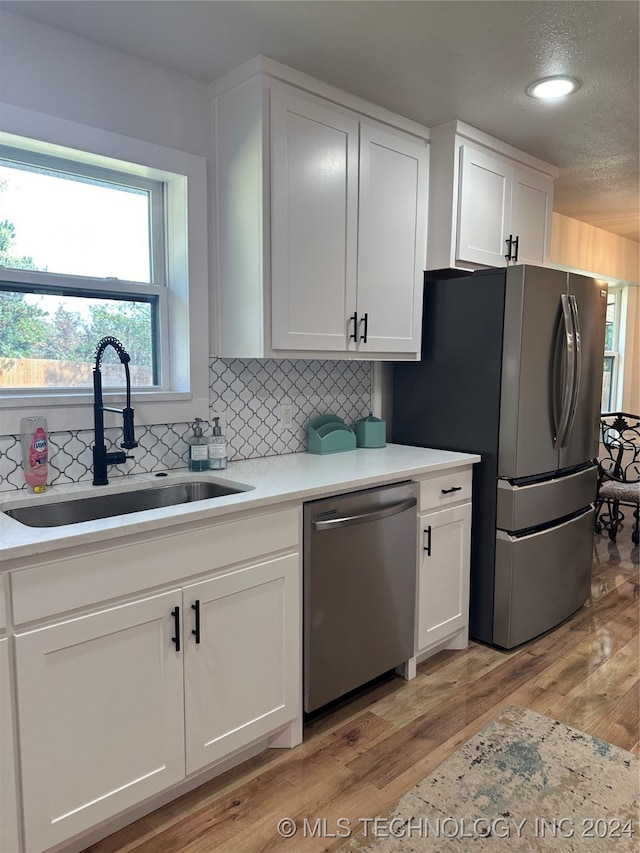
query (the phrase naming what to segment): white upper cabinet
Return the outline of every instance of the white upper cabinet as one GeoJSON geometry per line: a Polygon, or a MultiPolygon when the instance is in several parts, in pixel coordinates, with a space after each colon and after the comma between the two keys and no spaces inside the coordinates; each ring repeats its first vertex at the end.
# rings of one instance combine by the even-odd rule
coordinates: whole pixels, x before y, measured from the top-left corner
{"type": "Polygon", "coordinates": [[[510,221],[511,167],[501,159],[464,144],[459,151],[461,156],[457,246],[456,259],[492,266],[501,266],[505,264],[505,247],[510,221]]]}
{"type": "Polygon", "coordinates": [[[553,181],[558,173],[557,169],[459,122],[452,122],[432,130],[432,172],[430,196],[430,226],[427,262],[428,269],[455,267],[467,269],[505,266],[511,262],[545,264],[548,256],[553,198],[553,181]]]}
{"type": "Polygon", "coordinates": [[[382,129],[360,123],[360,176],[357,293],[358,347],[361,351],[419,353],[422,315],[422,296],[427,226],[428,188],[427,150],[423,142],[410,137],[402,137],[382,129]]]}
{"type": "Polygon", "coordinates": [[[308,357],[419,358],[423,275],[426,252],[428,192],[428,130],[268,60],[260,59],[213,85],[216,177],[216,259],[213,327],[218,330],[214,350],[225,357],[308,357]]]}
{"type": "Polygon", "coordinates": [[[551,180],[530,170],[513,167],[511,197],[511,227],[514,235],[519,241],[515,258],[518,262],[542,265],[546,262],[550,247],[550,228],[553,200],[553,184],[551,180]]]}
{"type": "Polygon", "coordinates": [[[354,312],[356,302],[358,199],[358,122],[348,114],[278,90],[271,92],[271,215],[272,346],[279,350],[309,349],[313,350],[342,351],[346,349],[348,312],[354,312]]]}

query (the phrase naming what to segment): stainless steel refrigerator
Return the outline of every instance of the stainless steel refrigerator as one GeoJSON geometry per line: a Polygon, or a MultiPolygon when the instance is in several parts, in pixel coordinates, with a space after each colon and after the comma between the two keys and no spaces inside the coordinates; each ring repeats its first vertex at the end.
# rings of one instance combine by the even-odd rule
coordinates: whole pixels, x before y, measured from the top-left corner
{"type": "Polygon", "coordinates": [[[602,378],[607,287],[602,281],[557,270],[519,264],[502,270],[486,270],[460,275],[458,270],[425,274],[421,362],[393,365],[392,438],[394,442],[480,453],[483,461],[474,467],[471,572],[470,637],[503,648],[512,648],[556,626],[585,604],[590,592],[598,430],[602,378]]]}

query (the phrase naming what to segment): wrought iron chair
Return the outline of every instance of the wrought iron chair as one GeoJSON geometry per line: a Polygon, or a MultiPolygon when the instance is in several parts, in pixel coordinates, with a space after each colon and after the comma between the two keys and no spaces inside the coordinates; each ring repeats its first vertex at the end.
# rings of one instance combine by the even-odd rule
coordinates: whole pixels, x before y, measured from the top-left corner
{"type": "Polygon", "coordinates": [[[615,541],[619,527],[625,516],[619,507],[624,506],[633,508],[632,515],[634,519],[632,540],[635,545],[639,545],[640,485],[640,416],[622,412],[602,414],[600,422],[600,438],[602,454],[598,461],[598,491],[596,505],[595,530],[598,534],[607,528],[610,541],[615,541]]]}

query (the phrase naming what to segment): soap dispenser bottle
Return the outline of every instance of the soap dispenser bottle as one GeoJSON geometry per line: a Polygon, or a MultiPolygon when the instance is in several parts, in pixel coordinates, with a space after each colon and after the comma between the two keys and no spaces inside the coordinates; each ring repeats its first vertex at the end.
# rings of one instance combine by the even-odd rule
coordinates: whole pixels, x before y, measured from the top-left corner
{"type": "Polygon", "coordinates": [[[218,417],[214,417],[213,435],[209,442],[209,468],[214,469],[225,469],[227,466],[227,443],[226,439],[222,434],[218,417]]]}
{"type": "Polygon", "coordinates": [[[203,435],[203,431],[201,425],[203,419],[196,417],[193,426],[193,435],[189,436],[187,440],[189,448],[189,470],[200,472],[209,469],[208,448],[208,441],[207,437],[203,435]]]}

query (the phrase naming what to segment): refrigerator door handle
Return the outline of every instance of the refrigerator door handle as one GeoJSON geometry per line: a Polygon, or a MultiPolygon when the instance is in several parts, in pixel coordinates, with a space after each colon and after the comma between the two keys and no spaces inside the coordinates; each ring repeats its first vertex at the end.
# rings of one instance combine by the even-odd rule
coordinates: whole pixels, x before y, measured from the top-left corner
{"type": "Polygon", "coordinates": [[[569,298],[573,329],[574,347],[574,359],[575,363],[573,381],[571,400],[567,428],[562,442],[562,446],[566,445],[572,431],[575,419],[580,389],[581,377],[581,351],[580,330],[579,315],[577,303],[575,295],[571,294],[569,298]]]}
{"type": "Polygon", "coordinates": [[[563,446],[568,432],[575,381],[575,346],[573,317],[568,294],[561,294],[561,300],[565,342],[565,379],[562,391],[561,413],[556,428],[556,434],[553,447],[563,446]]]}

